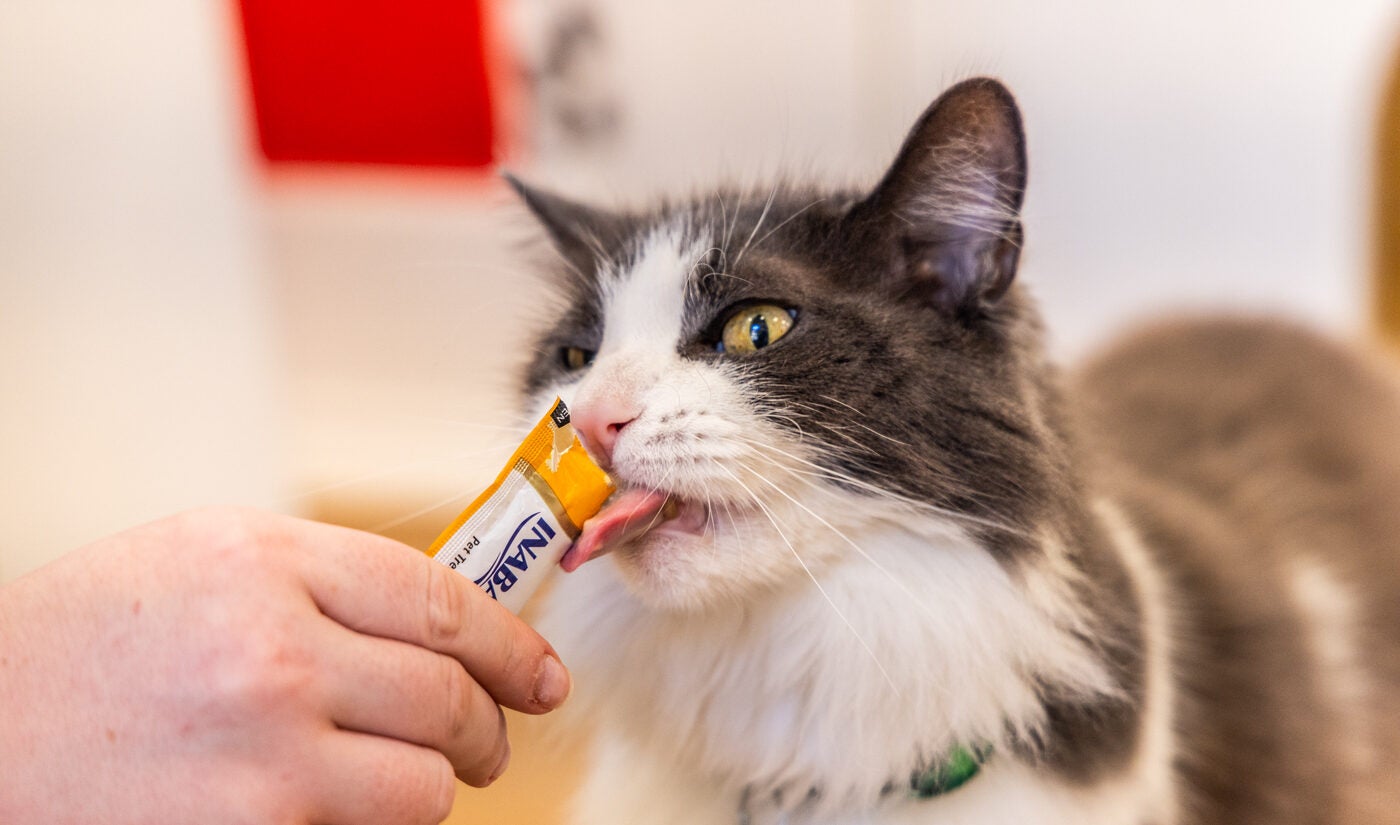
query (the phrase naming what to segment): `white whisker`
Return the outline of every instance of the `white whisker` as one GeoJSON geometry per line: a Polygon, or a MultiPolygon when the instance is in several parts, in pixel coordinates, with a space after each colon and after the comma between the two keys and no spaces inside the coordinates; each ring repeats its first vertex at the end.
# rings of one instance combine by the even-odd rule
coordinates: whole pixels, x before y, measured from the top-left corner
{"type": "Polygon", "coordinates": [[[716,462],[715,465],[748,493],[751,498],[773,525],[774,529],[807,575],[816,587],[821,595],[868,655],[887,683],[896,695],[903,695],[868,643],[835,602],[787,537],[785,531],[771,511],[755,493],[752,489],[722,464],[716,462]]]}
{"type": "Polygon", "coordinates": [[[895,585],[898,590],[908,597],[918,610],[936,621],[943,620],[935,613],[897,577],[847,535],[809,507],[787,492],[782,487],[761,474],[754,471],[754,475],[794,505],[800,508],[820,524],[828,529],[854,550],[866,561],[895,585]]]}
{"type": "Polygon", "coordinates": [[[459,493],[405,515],[368,528],[366,532],[380,533],[402,525],[463,499],[476,495],[476,490],[471,490],[459,493]]]}
{"type": "Polygon", "coordinates": [[[761,246],[762,243],[790,222],[814,206],[826,200],[826,198],[819,198],[809,203],[798,210],[771,229],[753,245],[756,247],[761,246]]]}
{"type": "Polygon", "coordinates": [[[875,497],[901,504],[916,512],[922,512],[947,518],[952,521],[965,523],[1003,532],[1010,535],[1031,538],[1030,534],[1024,529],[970,514],[951,510],[892,491],[851,475],[837,471],[782,449],[769,442],[736,436],[736,439],[762,450],[766,450],[783,456],[799,464],[812,468],[813,472],[806,472],[790,467],[790,472],[819,477],[829,481],[842,483],[871,494],[875,497]]]}
{"type": "Polygon", "coordinates": [[[266,509],[281,510],[287,509],[304,499],[362,484],[412,470],[483,456],[502,451],[498,446],[490,448],[465,451],[394,465],[389,468],[296,492],[272,504],[267,505],[266,509]]]}
{"type": "MultiPolygon", "coordinates": [[[[737,203],[732,218],[728,214],[722,195],[719,195],[722,212],[722,220],[725,221],[724,237],[721,246],[724,252],[726,263],[733,230],[736,227],[739,211],[737,203]]],[[[720,268],[723,269],[727,268],[727,266],[720,268]]]]}
{"type": "Polygon", "coordinates": [[[763,224],[765,219],[768,214],[778,190],[778,184],[775,183],[768,196],[767,200],[758,220],[745,243],[739,252],[735,259],[735,268],[737,269],[741,261],[744,254],[749,247],[753,239],[763,224]]]}
{"type": "Polygon", "coordinates": [[[864,413],[846,402],[834,397],[824,394],[820,394],[818,397],[832,402],[860,415],[864,416],[864,413]]]}

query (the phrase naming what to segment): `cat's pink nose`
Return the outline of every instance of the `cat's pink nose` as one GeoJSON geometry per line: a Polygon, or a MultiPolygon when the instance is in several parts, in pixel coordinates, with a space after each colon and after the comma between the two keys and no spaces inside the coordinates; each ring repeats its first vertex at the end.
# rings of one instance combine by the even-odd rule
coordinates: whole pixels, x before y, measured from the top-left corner
{"type": "Polygon", "coordinates": [[[605,469],[611,469],[613,452],[619,437],[624,429],[636,419],[637,413],[634,407],[614,401],[594,402],[572,412],[574,426],[585,447],[593,458],[605,469]]]}

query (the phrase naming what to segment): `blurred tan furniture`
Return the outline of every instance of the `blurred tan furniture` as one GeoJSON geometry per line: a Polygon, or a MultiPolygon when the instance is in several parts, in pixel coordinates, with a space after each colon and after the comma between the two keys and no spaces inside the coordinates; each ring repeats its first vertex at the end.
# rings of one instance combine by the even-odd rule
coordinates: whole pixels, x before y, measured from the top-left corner
{"type": "Polygon", "coordinates": [[[1400,349],[1400,52],[1397,53],[1385,86],[1378,122],[1377,143],[1376,207],[1375,227],[1377,250],[1375,289],[1376,293],[1375,316],[1380,335],[1393,347],[1400,349]]]}

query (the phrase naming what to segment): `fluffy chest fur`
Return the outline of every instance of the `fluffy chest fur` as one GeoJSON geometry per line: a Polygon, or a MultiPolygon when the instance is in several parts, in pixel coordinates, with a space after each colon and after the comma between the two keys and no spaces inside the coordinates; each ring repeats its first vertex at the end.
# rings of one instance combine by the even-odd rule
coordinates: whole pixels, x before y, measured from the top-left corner
{"type": "Polygon", "coordinates": [[[1009,756],[1016,749],[1010,739],[1042,736],[1047,722],[1038,680],[1074,686],[1088,698],[1117,688],[1050,609],[1033,606],[1001,568],[959,532],[896,510],[889,517],[797,527],[791,539],[807,551],[824,542],[831,557],[852,549],[837,529],[865,551],[815,570],[813,580],[769,592],[754,603],[725,605],[711,612],[659,617],[629,593],[615,564],[600,563],[583,568],[555,596],[540,626],[574,664],[578,685],[573,712],[602,734],[593,758],[594,774],[580,808],[579,822],[814,823],[1133,822],[1171,812],[1166,722],[1169,691],[1161,693],[1152,738],[1116,781],[1091,790],[1058,777],[1042,775],[1013,758],[993,759],[974,782],[947,797],[919,801],[908,796],[909,775],[959,742],[993,743],[1009,756]]]}

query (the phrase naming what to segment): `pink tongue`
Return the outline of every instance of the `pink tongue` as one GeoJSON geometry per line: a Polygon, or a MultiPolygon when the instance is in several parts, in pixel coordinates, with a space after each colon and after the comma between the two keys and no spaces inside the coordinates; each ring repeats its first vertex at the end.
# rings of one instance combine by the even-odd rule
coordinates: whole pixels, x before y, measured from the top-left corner
{"type": "Polygon", "coordinates": [[[584,563],[641,534],[661,520],[660,513],[667,499],[667,494],[639,489],[630,489],[615,494],[598,514],[584,523],[580,536],[560,560],[560,565],[565,571],[572,572],[584,563]]]}

